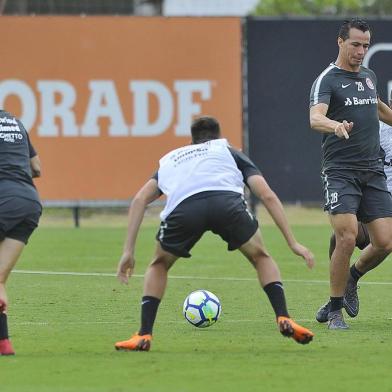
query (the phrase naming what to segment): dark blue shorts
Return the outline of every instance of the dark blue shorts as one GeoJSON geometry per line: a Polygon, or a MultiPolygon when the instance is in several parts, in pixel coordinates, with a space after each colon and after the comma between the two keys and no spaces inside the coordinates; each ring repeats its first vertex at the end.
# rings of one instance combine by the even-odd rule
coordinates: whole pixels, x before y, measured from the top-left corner
{"type": "Polygon", "coordinates": [[[0,198],[0,242],[6,238],[18,240],[26,244],[31,234],[38,225],[42,210],[40,203],[20,197],[7,197],[3,198],[0,198]]]}
{"type": "Polygon", "coordinates": [[[324,210],[331,214],[338,214],[351,213],[357,216],[358,220],[364,223],[368,223],[379,218],[392,217],[392,197],[387,187],[385,174],[373,171],[351,170],[346,169],[334,170],[332,169],[322,174],[322,178],[324,186],[324,197],[325,201],[324,210]]]}
{"type": "Polygon", "coordinates": [[[206,231],[211,231],[221,237],[228,245],[228,250],[233,250],[237,249],[248,241],[258,229],[258,224],[257,220],[249,210],[246,202],[242,195],[234,192],[224,191],[213,191],[199,193],[188,198],[179,204],[161,224],[156,237],[164,250],[179,257],[191,257],[189,252],[206,231]]]}

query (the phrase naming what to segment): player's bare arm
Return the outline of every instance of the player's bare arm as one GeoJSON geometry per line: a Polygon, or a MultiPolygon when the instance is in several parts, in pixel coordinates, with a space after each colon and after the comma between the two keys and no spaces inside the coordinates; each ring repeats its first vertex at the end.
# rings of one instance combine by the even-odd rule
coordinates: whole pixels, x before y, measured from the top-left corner
{"type": "Polygon", "coordinates": [[[297,255],[303,257],[308,267],[312,268],[315,262],[313,254],[304,246],[297,242],[291,230],[284,211],[283,205],[273,190],[269,186],[263,176],[259,175],[255,175],[248,177],[247,182],[253,194],[261,200],[286,240],[291,250],[297,255]]]}
{"type": "Polygon", "coordinates": [[[392,126],[392,109],[386,104],[379,99],[378,100],[378,109],[379,119],[383,122],[391,126],[392,126]]]}
{"type": "Polygon", "coordinates": [[[30,158],[30,163],[32,175],[33,178],[36,178],[41,176],[41,163],[38,155],[33,156],[35,157],[30,158]]]}
{"type": "Polygon", "coordinates": [[[341,122],[329,119],[326,115],[328,110],[328,105],[324,103],[320,103],[315,105],[310,108],[310,124],[311,128],[317,131],[324,133],[333,133],[340,138],[348,139],[354,124],[345,120],[341,122]]]}
{"type": "Polygon", "coordinates": [[[124,244],[123,253],[118,264],[117,277],[121,283],[127,284],[130,276],[132,275],[135,263],[134,255],[135,245],[140,226],[143,220],[146,207],[150,203],[159,198],[161,194],[159,190],[157,181],[154,179],[150,179],[137,193],[133,199],[130,206],[128,216],[128,226],[127,235],[124,244]]]}

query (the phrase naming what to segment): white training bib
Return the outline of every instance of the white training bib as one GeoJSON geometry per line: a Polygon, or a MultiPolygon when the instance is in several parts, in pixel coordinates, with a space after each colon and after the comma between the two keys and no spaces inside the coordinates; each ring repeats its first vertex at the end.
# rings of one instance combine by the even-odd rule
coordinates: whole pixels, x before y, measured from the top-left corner
{"type": "Polygon", "coordinates": [[[234,159],[230,152],[228,143],[226,139],[216,139],[204,143],[191,145],[179,148],[170,152],[161,158],[159,162],[158,179],[158,185],[160,189],[167,197],[166,205],[160,216],[162,221],[174,210],[177,205],[187,198],[195,194],[206,191],[216,191],[223,190],[236,192],[242,194],[244,186],[242,173],[238,168],[234,159]]]}

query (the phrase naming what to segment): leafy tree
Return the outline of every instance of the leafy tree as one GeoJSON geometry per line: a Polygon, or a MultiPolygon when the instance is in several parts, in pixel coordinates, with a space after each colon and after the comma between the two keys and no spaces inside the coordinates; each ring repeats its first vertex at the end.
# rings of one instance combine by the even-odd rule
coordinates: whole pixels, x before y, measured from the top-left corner
{"type": "Polygon", "coordinates": [[[365,16],[372,15],[392,15],[392,0],[260,0],[252,15],[277,16],[320,16],[327,15],[334,16],[361,15],[365,16]]]}
{"type": "Polygon", "coordinates": [[[392,16],[392,4],[391,0],[372,0],[374,1],[370,1],[366,2],[368,3],[364,8],[367,13],[371,15],[375,15],[382,16],[388,15],[392,16]]]}

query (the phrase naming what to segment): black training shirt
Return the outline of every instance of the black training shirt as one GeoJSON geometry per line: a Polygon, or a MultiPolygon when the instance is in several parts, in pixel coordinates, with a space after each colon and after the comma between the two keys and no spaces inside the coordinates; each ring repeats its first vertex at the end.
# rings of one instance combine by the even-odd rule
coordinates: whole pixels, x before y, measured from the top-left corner
{"type": "Polygon", "coordinates": [[[340,122],[344,120],[355,123],[349,135],[349,139],[341,138],[329,133],[323,135],[322,144],[322,169],[341,168],[364,170],[383,170],[383,154],[380,148],[378,106],[377,81],[374,72],[362,66],[359,72],[351,72],[341,69],[334,64],[330,64],[319,76],[313,84],[310,95],[310,107],[322,102],[328,105],[327,117],[340,122]]]}
{"type": "Polygon", "coordinates": [[[22,123],[14,116],[4,110],[0,110],[0,197],[18,196],[37,201],[39,201],[38,195],[32,180],[32,175],[31,170],[30,159],[37,154],[30,142],[28,134],[22,123]]]}

